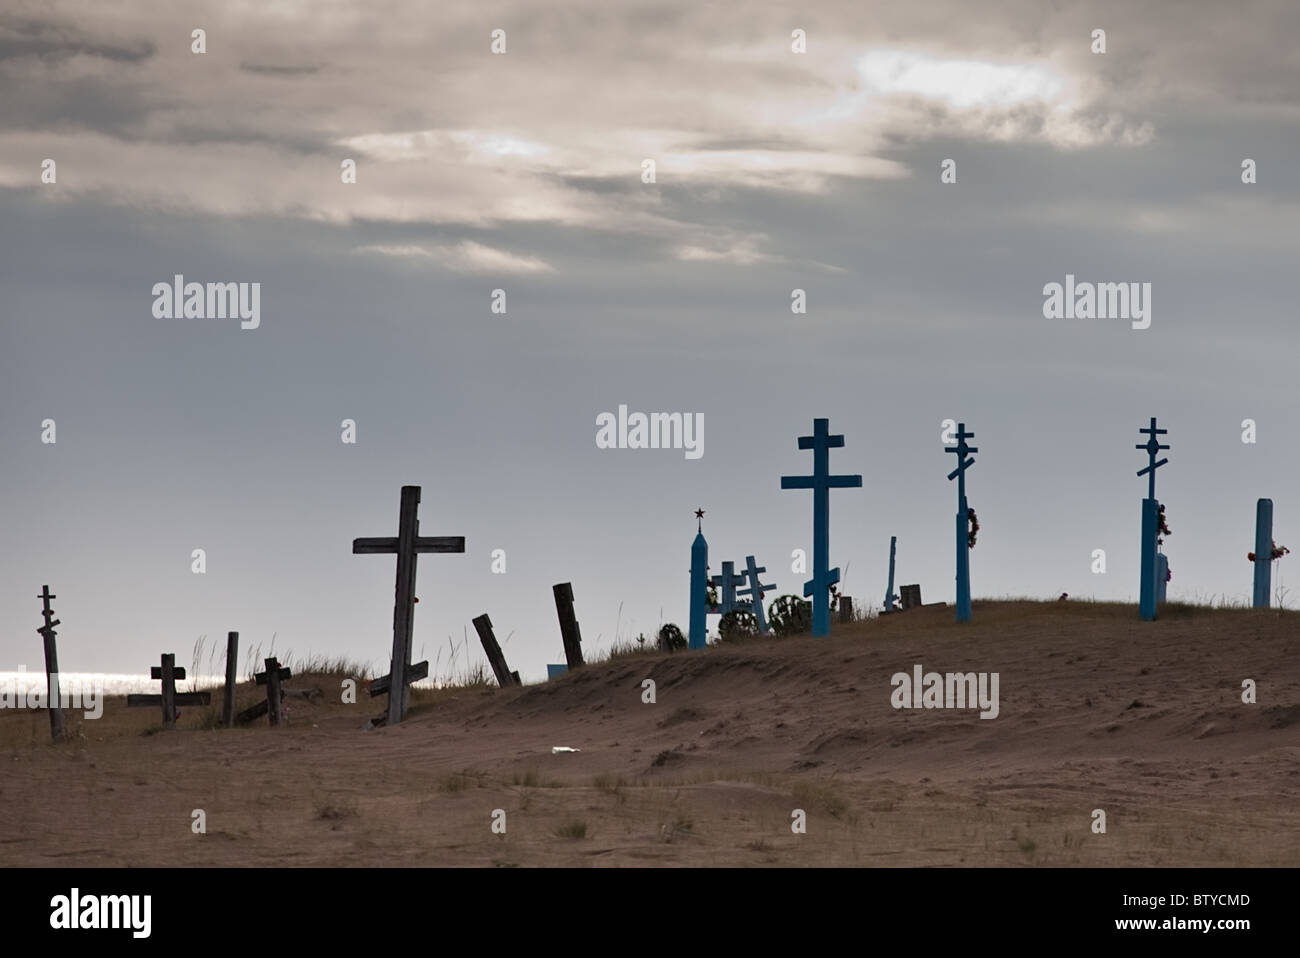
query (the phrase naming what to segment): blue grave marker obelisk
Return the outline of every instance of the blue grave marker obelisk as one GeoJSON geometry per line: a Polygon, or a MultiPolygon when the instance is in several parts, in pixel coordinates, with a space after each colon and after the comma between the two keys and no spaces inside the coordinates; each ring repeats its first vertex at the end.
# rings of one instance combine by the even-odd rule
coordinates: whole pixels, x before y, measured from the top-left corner
{"type": "MultiPolygon", "coordinates": [[[[755,556],[751,555],[746,557],[746,568],[744,576],[748,583],[746,588],[739,590],[739,595],[746,595],[750,597],[745,601],[756,618],[760,633],[765,634],[769,632],[765,617],[763,605],[763,596],[766,591],[775,589],[775,585],[761,585],[760,576],[766,571],[764,567],[757,566],[755,556]]],[[[726,570],[724,565],[724,575],[726,570]]]]}
{"type": "Polygon", "coordinates": [[[1253,608],[1267,608],[1270,604],[1272,552],[1273,546],[1272,534],[1273,516],[1273,503],[1271,499],[1262,498],[1257,501],[1257,512],[1254,557],[1253,608]]]}
{"type": "Polygon", "coordinates": [[[828,418],[814,418],[814,435],[798,437],[798,449],[811,449],[814,454],[813,474],[809,476],[781,476],[781,489],[812,489],[814,493],[813,512],[813,578],[804,584],[804,595],[812,597],[813,613],[812,636],[827,636],[830,629],[830,586],[839,582],[839,568],[829,569],[829,492],[831,488],[861,488],[862,475],[831,475],[829,468],[829,449],[844,447],[844,435],[830,435],[828,418]]]}
{"type": "Polygon", "coordinates": [[[1166,444],[1160,444],[1157,437],[1167,433],[1168,429],[1157,429],[1157,417],[1151,417],[1149,428],[1139,428],[1140,433],[1150,435],[1146,444],[1136,444],[1135,449],[1147,451],[1149,458],[1148,466],[1138,471],[1137,476],[1147,475],[1149,479],[1148,497],[1143,500],[1142,520],[1140,599],[1140,615],[1143,620],[1151,621],[1156,618],[1158,599],[1157,580],[1158,576],[1157,541],[1159,534],[1159,504],[1155,497],[1155,474],[1157,469],[1167,463],[1167,459],[1155,460],[1159,452],[1171,448],[1166,444]]]}
{"type": "Polygon", "coordinates": [[[735,563],[731,561],[725,561],[721,563],[722,571],[720,575],[713,576],[710,581],[718,589],[720,614],[724,616],[739,607],[737,596],[737,587],[744,584],[745,576],[735,573],[734,569],[735,563]]]}
{"type": "Polygon", "coordinates": [[[702,517],[705,511],[699,508],[695,514],[697,518],[697,533],[691,549],[689,621],[688,649],[704,649],[707,643],[708,587],[708,544],[702,534],[702,517]]]}
{"type": "Polygon", "coordinates": [[[956,533],[956,622],[966,622],[972,619],[969,568],[969,511],[965,491],[965,471],[976,461],[969,454],[979,452],[978,448],[969,446],[965,440],[974,437],[975,433],[965,431],[965,423],[958,423],[957,442],[956,447],[945,447],[945,452],[957,454],[958,467],[947,475],[948,480],[958,479],[958,508],[955,525],[956,533]]]}
{"type": "Polygon", "coordinates": [[[898,595],[894,593],[895,573],[896,536],[891,536],[889,568],[889,575],[887,589],[884,599],[883,611],[892,613],[894,604],[899,599],[898,595]]]}

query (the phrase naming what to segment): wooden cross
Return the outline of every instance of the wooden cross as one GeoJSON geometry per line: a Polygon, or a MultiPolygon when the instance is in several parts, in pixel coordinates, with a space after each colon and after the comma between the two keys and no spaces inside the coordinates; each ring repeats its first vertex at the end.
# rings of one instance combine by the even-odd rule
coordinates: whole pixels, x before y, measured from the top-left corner
{"type": "MultiPolygon", "coordinates": [[[[765,634],[769,631],[765,618],[762,600],[766,591],[776,589],[775,585],[761,585],[760,576],[766,571],[764,567],[757,567],[755,556],[751,555],[746,557],[746,568],[744,576],[748,583],[746,588],[739,590],[739,595],[749,595],[748,603],[756,619],[760,632],[765,634]]],[[[724,564],[724,575],[727,568],[724,564]]]]}
{"type": "Polygon", "coordinates": [[[371,694],[376,695],[385,690],[389,693],[387,724],[396,725],[405,715],[409,693],[408,685],[415,681],[416,671],[423,665],[423,674],[427,676],[427,662],[411,666],[411,653],[417,560],[419,553],[465,553],[465,536],[421,537],[419,533],[418,509],[421,493],[420,486],[402,486],[398,536],[353,539],[353,554],[396,554],[395,606],[393,624],[393,639],[389,675],[371,684],[371,694]]]}
{"type": "Polygon", "coordinates": [[[721,574],[711,577],[710,582],[718,588],[719,598],[719,611],[721,615],[725,615],[738,608],[737,595],[737,586],[745,584],[745,575],[734,573],[734,561],[723,561],[721,574]]]}
{"type": "Polygon", "coordinates": [[[287,667],[281,667],[275,657],[265,659],[265,673],[255,673],[254,678],[257,685],[265,685],[267,689],[266,703],[270,726],[279,726],[282,708],[281,703],[281,681],[291,678],[291,670],[287,667]]]}
{"type": "Polygon", "coordinates": [[[136,707],[160,705],[162,710],[163,728],[174,729],[177,715],[177,705],[210,705],[210,692],[176,693],[175,682],[186,678],[186,670],[182,667],[174,667],[174,654],[166,653],[161,655],[161,666],[151,668],[151,679],[162,681],[162,694],[128,694],[127,699],[127,707],[136,707]]]}
{"type": "Polygon", "coordinates": [[[495,635],[489,615],[485,613],[472,620],[498,682],[501,688],[522,685],[518,672],[511,672],[495,635]]]}
{"type": "Polygon", "coordinates": [[[1159,444],[1157,435],[1167,434],[1168,429],[1157,429],[1156,425],[1157,421],[1156,417],[1151,417],[1149,428],[1140,428],[1139,432],[1143,434],[1150,434],[1147,442],[1143,444],[1138,444],[1134,447],[1139,450],[1146,450],[1149,456],[1149,465],[1137,472],[1138,477],[1145,474],[1149,476],[1149,493],[1148,498],[1155,499],[1155,471],[1169,461],[1164,458],[1157,462],[1156,457],[1159,452],[1171,448],[1166,444],[1159,444]]]}
{"type": "Polygon", "coordinates": [[[585,664],[581,646],[581,638],[580,627],[573,608],[574,595],[571,583],[561,583],[553,586],[553,590],[568,670],[573,670],[585,664]]]}
{"type": "Polygon", "coordinates": [[[47,676],[47,690],[52,739],[57,742],[64,738],[65,733],[59,681],[55,627],[60,624],[60,620],[54,618],[50,602],[58,597],[50,593],[48,585],[43,585],[42,594],[37,597],[43,599],[43,613],[44,625],[36,631],[43,636],[44,653],[47,676]]]}
{"type": "Polygon", "coordinates": [[[883,611],[889,613],[894,611],[894,604],[900,597],[894,592],[895,574],[896,540],[896,536],[891,536],[888,585],[884,600],[883,611]]]}
{"type": "Polygon", "coordinates": [[[813,578],[804,584],[804,595],[813,597],[813,636],[827,636],[830,628],[830,587],[839,581],[839,568],[829,569],[829,489],[834,488],[862,487],[862,475],[831,475],[829,469],[829,449],[844,447],[844,435],[829,435],[829,420],[825,418],[814,418],[814,436],[798,437],[798,449],[811,449],[814,453],[814,467],[812,476],[781,476],[781,489],[812,489],[814,493],[813,538],[814,565],[813,578]]]}

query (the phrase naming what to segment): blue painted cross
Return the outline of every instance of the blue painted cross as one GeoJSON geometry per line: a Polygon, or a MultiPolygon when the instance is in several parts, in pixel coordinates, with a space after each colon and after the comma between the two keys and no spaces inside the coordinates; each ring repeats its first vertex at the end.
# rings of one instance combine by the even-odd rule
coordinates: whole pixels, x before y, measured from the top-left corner
{"type": "Polygon", "coordinates": [[[948,474],[948,481],[958,478],[958,510],[956,518],[956,622],[970,621],[972,616],[971,609],[969,566],[969,513],[965,491],[965,472],[976,461],[968,455],[979,452],[978,448],[969,446],[965,440],[974,437],[975,433],[965,431],[965,423],[958,423],[957,442],[956,447],[945,447],[945,452],[957,454],[958,467],[948,474]]]}
{"type": "Polygon", "coordinates": [[[1160,577],[1157,553],[1159,530],[1159,504],[1155,497],[1155,480],[1156,470],[1167,463],[1167,459],[1156,459],[1159,452],[1169,449],[1169,445],[1159,443],[1158,436],[1167,434],[1168,430],[1157,428],[1157,417],[1150,417],[1150,428],[1139,428],[1139,434],[1149,434],[1148,442],[1134,446],[1138,450],[1145,450],[1150,458],[1148,466],[1136,472],[1138,476],[1147,475],[1149,479],[1148,497],[1143,500],[1142,521],[1140,592],[1140,614],[1143,620],[1151,621],[1156,618],[1159,593],[1158,581],[1160,577]]]}
{"type": "Polygon", "coordinates": [[[760,576],[766,571],[764,567],[757,567],[755,556],[751,555],[746,557],[746,569],[744,575],[748,582],[748,587],[739,591],[738,595],[748,595],[749,599],[745,600],[756,618],[760,632],[765,634],[769,631],[765,618],[763,606],[763,596],[766,591],[776,589],[775,585],[761,585],[760,576]]]}
{"type": "Polygon", "coordinates": [[[734,561],[725,561],[721,564],[722,571],[720,575],[713,576],[710,580],[711,584],[718,588],[719,600],[719,611],[721,615],[725,615],[738,608],[737,595],[737,587],[744,584],[745,576],[734,572],[734,561]]]}
{"type": "Polygon", "coordinates": [[[862,488],[862,475],[831,475],[829,469],[829,449],[844,447],[844,435],[830,435],[828,418],[814,418],[814,436],[798,437],[798,449],[811,449],[814,454],[813,474],[809,476],[781,476],[781,489],[812,489],[814,493],[813,514],[813,578],[804,584],[804,595],[812,597],[813,611],[812,636],[827,636],[830,629],[830,587],[839,581],[839,568],[829,569],[829,489],[834,488],[862,488]]]}

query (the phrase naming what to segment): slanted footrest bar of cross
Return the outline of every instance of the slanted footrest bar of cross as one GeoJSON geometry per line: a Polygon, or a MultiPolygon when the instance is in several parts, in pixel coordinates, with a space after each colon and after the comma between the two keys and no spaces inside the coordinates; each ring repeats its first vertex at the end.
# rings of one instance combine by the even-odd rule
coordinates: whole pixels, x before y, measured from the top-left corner
{"type": "MultiPolygon", "coordinates": [[[[428,678],[428,660],[406,666],[404,678],[407,685],[428,678]]],[[[375,697],[388,692],[391,684],[391,674],[374,679],[370,684],[370,696],[375,697]]]]}

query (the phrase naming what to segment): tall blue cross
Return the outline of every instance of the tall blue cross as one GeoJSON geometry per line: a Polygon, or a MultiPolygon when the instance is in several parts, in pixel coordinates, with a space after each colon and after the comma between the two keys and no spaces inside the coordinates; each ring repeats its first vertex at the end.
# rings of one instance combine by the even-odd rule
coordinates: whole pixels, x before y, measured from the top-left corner
{"type": "Polygon", "coordinates": [[[751,555],[746,557],[746,567],[744,575],[748,582],[748,587],[739,590],[739,595],[749,595],[747,602],[756,618],[760,632],[765,634],[769,631],[765,618],[763,604],[763,596],[766,591],[776,589],[775,585],[761,585],[760,576],[766,571],[764,567],[757,567],[755,556],[751,555]]]}
{"type": "Polygon", "coordinates": [[[970,621],[972,616],[970,590],[969,561],[969,512],[965,489],[965,471],[976,462],[970,455],[979,451],[976,447],[969,446],[965,440],[974,437],[975,433],[965,431],[965,423],[958,423],[957,446],[945,448],[945,452],[956,454],[958,465],[947,477],[950,482],[955,477],[958,481],[958,510],[956,518],[956,622],[970,621]]]}
{"type": "Polygon", "coordinates": [[[804,584],[804,595],[812,597],[813,611],[812,636],[827,636],[830,629],[830,586],[839,582],[839,568],[829,569],[829,489],[834,488],[862,488],[862,475],[831,475],[829,468],[829,449],[844,447],[844,435],[830,435],[828,418],[814,418],[814,435],[798,437],[798,449],[811,449],[814,454],[813,474],[809,476],[781,476],[781,489],[812,489],[814,493],[813,512],[813,578],[804,584]]]}
{"type": "Polygon", "coordinates": [[[735,563],[731,561],[725,561],[721,563],[722,570],[721,574],[713,576],[709,581],[718,589],[719,601],[719,611],[723,616],[740,607],[737,599],[737,587],[744,584],[745,576],[734,572],[735,563]]]}
{"type": "Polygon", "coordinates": [[[1157,417],[1151,417],[1149,428],[1139,428],[1139,433],[1148,435],[1148,442],[1135,445],[1135,449],[1148,452],[1149,464],[1136,472],[1137,476],[1147,475],[1149,480],[1148,497],[1143,500],[1142,519],[1140,590],[1140,614],[1142,619],[1150,621],[1156,618],[1159,595],[1160,563],[1158,558],[1159,516],[1159,504],[1155,497],[1155,482],[1156,470],[1167,463],[1167,459],[1157,460],[1157,455],[1171,446],[1159,443],[1158,436],[1167,434],[1168,430],[1157,428],[1157,417]]]}

